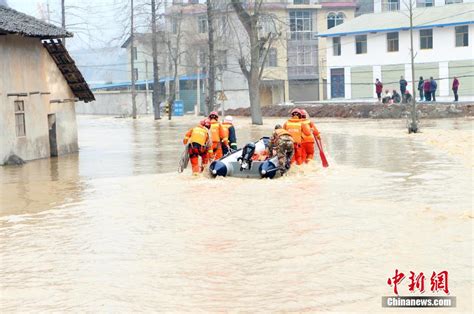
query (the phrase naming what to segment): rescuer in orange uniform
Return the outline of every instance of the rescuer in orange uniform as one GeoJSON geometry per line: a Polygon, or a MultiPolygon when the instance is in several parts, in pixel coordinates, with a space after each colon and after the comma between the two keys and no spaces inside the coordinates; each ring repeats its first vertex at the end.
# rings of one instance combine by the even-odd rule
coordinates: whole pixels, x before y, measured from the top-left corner
{"type": "Polygon", "coordinates": [[[292,162],[296,161],[297,165],[301,165],[303,162],[303,152],[302,145],[303,135],[308,136],[312,134],[308,125],[302,123],[302,114],[301,110],[296,108],[291,111],[291,118],[284,124],[283,128],[288,131],[291,135],[293,139],[294,143],[294,153],[293,157],[292,162]]]}
{"type": "Polygon", "coordinates": [[[214,153],[210,156],[211,159],[216,160],[222,157],[223,155],[222,145],[228,146],[229,145],[227,136],[226,138],[221,124],[220,124],[218,120],[218,114],[215,110],[209,114],[210,126],[210,130],[212,145],[212,149],[214,153]]]}
{"type": "Polygon", "coordinates": [[[226,116],[223,123],[221,124],[223,131],[223,137],[228,139],[228,145],[222,145],[223,153],[225,155],[230,151],[229,147],[233,150],[237,150],[237,141],[235,129],[233,125],[233,120],[232,116],[226,116]]]}
{"type": "Polygon", "coordinates": [[[307,163],[314,158],[315,147],[315,141],[316,139],[320,140],[320,134],[314,123],[309,119],[309,115],[306,110],[302,109],[301,111],[302,115],[302,123],[308,126],[311,132],[311,135],[302,135],[302,144],[303,160],[307,163]]]}
{"type": "Polygon", "coordinates": [[[208,162],[208,154],[212,154],[211,142],[209,136],[208,131],[211,125],[209,119],[205,119],[200,122],[200,125],[190,129],[186,134],[183,142],[186,146],[189,142],[188,151],[190,159],[192,165],[192,169],[193,175],[197,174],[203,171],[205,166],[208,162]],[[201,157],[201,166],[199,166],[199,157],[201,157]]]}

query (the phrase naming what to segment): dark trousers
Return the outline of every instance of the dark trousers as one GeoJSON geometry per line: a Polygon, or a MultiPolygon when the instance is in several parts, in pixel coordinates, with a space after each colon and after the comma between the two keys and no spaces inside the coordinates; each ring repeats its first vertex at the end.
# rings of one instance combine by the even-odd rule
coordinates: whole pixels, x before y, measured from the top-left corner
{"type": "Polygon", "coordinates": [[[431,101],[431,93],[429,91],[425,91],[425,100],[427,101],[431,101]]]}
{"type": "Polygon", "coordinates": [[[455,97],[454,101],[458,101],[458,89],[453,89],[454,97],[455,97]]]}
{"type": "Polygon", "coordinates": [[[422,101],[424,100],[424,94],[422,88],[420,91],[419,89],[420,101],[422,101]]]}
{"type": "Polygon", "coordinates": [[[380,93],[376,93],[377,95],[378,100],[380,101],[381,99],[381,91],[380,93]]]}
{"type": "Polygon", "coordinates": [[[431,95],[431,99],[432,101],[436,101],[436,96],[435,98],[436,89],[435,91],[431,91],[430,93],[431,95]]]}

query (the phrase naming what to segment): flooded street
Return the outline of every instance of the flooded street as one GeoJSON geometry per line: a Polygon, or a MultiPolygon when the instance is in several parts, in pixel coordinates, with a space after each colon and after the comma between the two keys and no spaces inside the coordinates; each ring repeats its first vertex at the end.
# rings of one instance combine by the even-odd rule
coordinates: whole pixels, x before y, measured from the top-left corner
{"type": "MultiPolygon", "coordinates": [[[[328,119],[316,120],[326,149],[330,167],[322,168],[318,157],[313,164],[292,168],[288,176],[275,180],[191,177],[190,170],[180,175],[176,171],[184,134],[197,120],[190,117],[156,122],[147,117],[136,120],[106,117],[78,116],[80,154],[29,162],[23,167],[0,167],[0,312],[73,311],[77,312],[224,311],[354,311],[367,312],[382,311],[381,297],[394,294],[387,282],[397,268],[408,275],[410,271],[427,273],[427,295],[435,295],[429,289],[429,277],[433,271],[449,270],[449,295],[457,297],[457,307],[449,311],[472,312],[473,302],[472,119],[422,121],[423,134],[406,135],[405,121],[348,120],[328,119]]],[[[235,121],[239,146],[268,134],[276,123],[283,119],[265,119],[265,126],[250,126],[249,118],[235,121]]],[[[407,278],[399,294],[409,295],[407,278]]]]}

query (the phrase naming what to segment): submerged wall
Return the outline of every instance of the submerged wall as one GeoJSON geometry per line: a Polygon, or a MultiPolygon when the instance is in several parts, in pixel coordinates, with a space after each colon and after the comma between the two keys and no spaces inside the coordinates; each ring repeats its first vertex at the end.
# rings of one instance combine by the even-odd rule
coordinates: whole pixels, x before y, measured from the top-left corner
{"type": "Polygon", "coordinates": [[[39,39],[23,37],[15,35],[0,36],[0,90],[0,165],[13,153],[26,160],[50,157],[50,148],[48,114],[56,114],[56,133],[58,155],[74,152],[78,151],[77,136],[77,127],[75,113],[74,102],[70,101],[62,103],[50,103],[51,100],[75,99],[73,94],[62,74],[39,39]],[[16,127],[15,109],[14,104],[16,100],[24,102],[25,136],[17,136],[16,127]],[[27,94],[23,96],[8,96],[8,94],[21,94],[27,94]]]}

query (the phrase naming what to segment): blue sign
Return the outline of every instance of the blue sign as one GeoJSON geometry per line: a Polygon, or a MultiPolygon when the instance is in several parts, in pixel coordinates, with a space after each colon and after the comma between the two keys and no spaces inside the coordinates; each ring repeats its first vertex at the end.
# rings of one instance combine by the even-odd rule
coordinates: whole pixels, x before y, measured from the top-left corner
{"type": "Polygon", "coordinates": [[[173,115],[176,116],[183,116],[184,114],[184,104],[182,100],[176,100],[174,101],[173,110],[173,115]]]}

